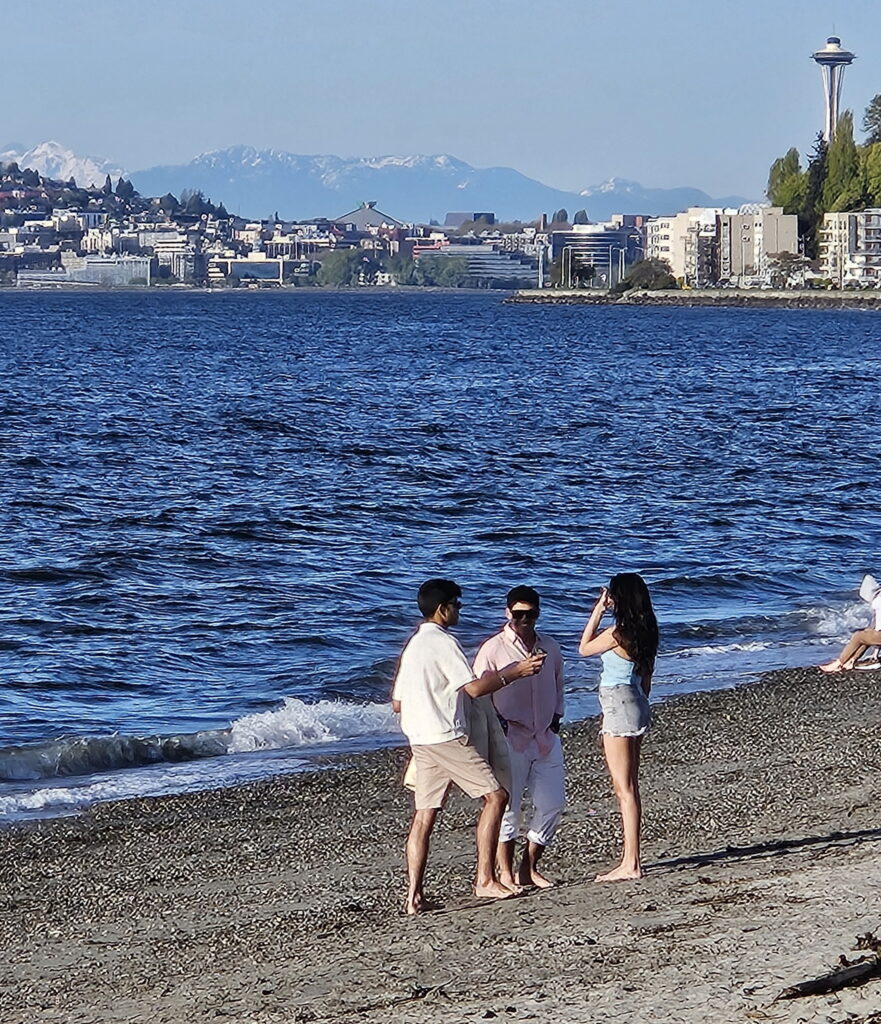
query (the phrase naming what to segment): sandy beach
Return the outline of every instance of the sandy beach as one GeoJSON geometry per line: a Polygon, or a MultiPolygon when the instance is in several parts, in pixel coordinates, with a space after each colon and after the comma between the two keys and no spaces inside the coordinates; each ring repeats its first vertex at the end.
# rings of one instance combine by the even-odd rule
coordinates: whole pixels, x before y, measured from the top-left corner
{"type": "Polygon", "coordinates": [[[0,1021],[19,1022],[200,1021],[273,1022],[670,1021],[881,1021],[881,979],[833,994],[775,1002],[782,989],[823,972],[853,951],[857,935],[881,932],[881,831],[875,806],[881,789],[881,673],[865,672],[828,677],[813,669],[779,672],[735,690],[687,696],[658,708],[643,760],[646,877],[642,882],[600,887],[590,879],[613,859],[619,836],[618,816],[596,741],[596,723],[579,723],[565,731],[570,803],[559,839],[543,863],[559,887],[499,903],[477,903],[470,898],[475,807],[461,797],[452,800],[435,835],[427,889],[445,908],[412,920],[399,915],[404,889],[402,847],[409,817],[409,800],[398,784],[406,753],[399,749],[354,757],[329,770],[230,790],[98,806],[85,816],[4,829],[0,834],[0,939],[8,966],[0,979],[0,1021]]]}

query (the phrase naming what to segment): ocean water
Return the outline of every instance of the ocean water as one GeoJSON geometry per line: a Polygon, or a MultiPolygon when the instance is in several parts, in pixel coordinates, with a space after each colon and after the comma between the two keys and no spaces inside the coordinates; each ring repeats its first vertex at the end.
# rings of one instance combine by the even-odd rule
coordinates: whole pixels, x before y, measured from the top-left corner
{"type": "Polygon", "coordinates": [[[614,571],[640,570],[650,583],[663,631],[655,695],[738,684],[761,670],[824,660],[868,614],[855,593],[863,572],[881,573],[878,428],[881,318],[863,312],[514,306],[493,295],[301,294],[3,294],[0,300],[0,552],[0,817],[68,813],[99,799],[221,785],[307,766],[315,754],[396,742],[387,696],[396,656],[416,621],[415,589],[429,575],[453,576],[465,589],[460,641],[470,651],[501,622],[504,592],[517,582],[535,585],[544,597],[542,625],[564,645],[571,718],[596,712],[597,663],[577,657],[577,639],[597,591],[614,571]]]}

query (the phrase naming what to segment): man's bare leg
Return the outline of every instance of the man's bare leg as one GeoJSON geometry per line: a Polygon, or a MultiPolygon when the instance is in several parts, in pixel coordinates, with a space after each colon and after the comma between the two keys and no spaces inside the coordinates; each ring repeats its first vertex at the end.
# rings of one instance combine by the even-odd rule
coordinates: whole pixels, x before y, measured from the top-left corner
{"type": "Polygon", "coordinates": [[[474,889],[474,895],[483,898],[506,898],[512,895],[512,889],[497,880],[495,864],[501,822],[507,803],[507,792],[503,789],[498,789],[484,796],[484,805],[477,824],[477,874],[474,889]]]}
{"type": "Polygon", "coordinates": [[[638,771],[641,737],[624,737],[603,735],[603,743],[607,764],[621,812],[624,835],[624,848],[620,864],[611,871],[596,876],[596,881],[607,882],[642,878],[640,854],[641,801],[638,783],[638,771]]]}
{"type": "Polygon", "coordinates": [[[428,908],[424,893],[424,879],[431,835],[439,811],[438,807],[424,810],[416,810],[413,819],[406,843],[406,854],[409,882],[408,894],[405,908],[407,915],[415,915],[428,908]]]}
{"type": "Polygon", "coordinates": [[[525,846],[519,869],[519,884],[524,885],[532,885],[538,888],[548,888],[553,887],[555,883],[542,874],[538,869],[537,864],[546,848],[545,846],[530,840],[525,846]]]}
{"type": "Polygon", "coordinates": [[[506,887],[513,890],[518,884],[514,874],[514,863],[516,840],[512,839],[505,841],[499,841],[497,850],[498,880],[506,887]]]}

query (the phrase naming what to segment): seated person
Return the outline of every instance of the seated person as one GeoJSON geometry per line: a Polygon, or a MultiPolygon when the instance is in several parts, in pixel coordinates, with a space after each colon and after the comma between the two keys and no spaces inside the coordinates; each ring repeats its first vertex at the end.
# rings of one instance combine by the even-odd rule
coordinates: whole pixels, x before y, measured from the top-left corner
{"type": "Polygon", "coordinates": [[[860,588],[860,595],[871,607],[873,615],[873,626],[854,632],[838,658],[819,666],[822,671],[831,673],[860,668],[877,668],[881,666],[876,658],[874,662],[857,663],[869,648],[881,645],[881,585],[873,576],[866,574],[860,588]]]}

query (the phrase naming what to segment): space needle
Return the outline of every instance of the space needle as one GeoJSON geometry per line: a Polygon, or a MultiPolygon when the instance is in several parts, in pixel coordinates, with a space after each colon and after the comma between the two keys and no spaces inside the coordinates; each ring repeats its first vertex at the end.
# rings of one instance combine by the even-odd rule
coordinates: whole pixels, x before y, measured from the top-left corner
{"type": "Polygon", "coordinates": [[[855,58],[855,54],[842,49],[840,37],[832,36],[827,39],[826,46],[812,54],[812,58],[821,68],[826,105],[824,138],[827,143],[831,142],[835,134],[839,115],[839,106],[844,70],[855,58]]]}

